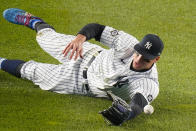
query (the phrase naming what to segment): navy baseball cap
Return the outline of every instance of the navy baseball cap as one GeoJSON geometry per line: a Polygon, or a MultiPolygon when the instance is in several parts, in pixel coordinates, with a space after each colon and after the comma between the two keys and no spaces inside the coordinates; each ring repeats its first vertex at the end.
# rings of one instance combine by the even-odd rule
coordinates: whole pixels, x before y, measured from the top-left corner
{"type": "Polygon", "coordinates": [[[152,34],[147,34],[139,43],[134,46],[134,49],[146,59],[152,60],[153,59],[157,57],[158,56],[160,56],[164,47],[162,40],[156,35],[152,34]]]}

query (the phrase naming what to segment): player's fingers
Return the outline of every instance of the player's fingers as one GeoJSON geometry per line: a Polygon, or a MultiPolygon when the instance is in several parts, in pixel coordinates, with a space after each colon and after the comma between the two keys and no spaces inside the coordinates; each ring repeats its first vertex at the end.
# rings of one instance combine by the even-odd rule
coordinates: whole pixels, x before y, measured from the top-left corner
{"type": "Polygon", "coordinates": [[[79,43],[76,48],[76,54],[74,60],[76,60],[80,54],[81,59],[82,57],[83,59],[82,54],[83,48],[82,45],[81,47],[79,43]]]}
{"type": "Polygon", "coordinates": [[[72,49],[72,46],[70,45],[67,47],[66,48],[63,52],[65,58],[66,55],[67,57],[68,52],[72,49]]]}
{"type": "Polygon", "coordinates": [[[76,60],[78,58],[79,54],[80,51],[78,50],[77,49],[76,54],[74,60],[76,60]]]}
{"type": "Polygon", "coordinates": [[[82,48],[79,52],[80,57],[83,58],[82,52],[83,54],[83,50],[82,48]]]}
{"type": "Polygon", "coordinates": [[[67,48],[67,49],[64,53],[64,57],[67,56],[68,52],[69,53],[71,49],[71,47],[67,48]]]}
{"type": "Polygon", "coordinates": [[[63,51],[62,53],[64,54],[69,47],[70,47],[71,43],[69,43],[63,51]]]}
{"type": "Polygon", "coordinates": [[[77,53],[77,48],[75,47],[73,47],[71,54],[69,58],[71,60],[73,56],[75,54],[75,50],[77,53]]]}

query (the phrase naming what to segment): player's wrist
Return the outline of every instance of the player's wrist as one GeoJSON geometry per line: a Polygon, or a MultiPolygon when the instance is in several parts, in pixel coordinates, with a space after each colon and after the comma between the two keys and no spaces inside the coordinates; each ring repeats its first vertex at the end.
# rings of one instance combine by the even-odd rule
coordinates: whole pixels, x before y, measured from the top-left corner
{"type": "Polygon", "coordinates": [[[78,34],[76,38],[78,40],[82,42],[85,42],[87,37],[86,36],[82,34],[78,34]]]}

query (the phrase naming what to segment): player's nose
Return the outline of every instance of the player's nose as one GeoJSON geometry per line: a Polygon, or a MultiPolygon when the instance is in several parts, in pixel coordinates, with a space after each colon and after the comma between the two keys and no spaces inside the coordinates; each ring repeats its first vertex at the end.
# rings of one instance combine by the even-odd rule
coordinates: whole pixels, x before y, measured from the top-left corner
{"type": "Polygon", "coordinates": [[[139,63],[142,59],[142,55],[138,55],[136,58],[136,62],[139,63]]]}

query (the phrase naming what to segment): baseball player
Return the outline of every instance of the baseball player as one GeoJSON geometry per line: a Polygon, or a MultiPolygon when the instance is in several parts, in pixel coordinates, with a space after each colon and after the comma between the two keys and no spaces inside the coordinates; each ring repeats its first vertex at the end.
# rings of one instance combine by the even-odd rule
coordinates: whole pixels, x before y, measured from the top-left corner
{"type": "Polygon", "coordinates": [[[3,17],[8,21],[12,23],[26,26],[37,32],[36,40],[42,49],[60,62],[62,64],[52,64],[42,63],[31,60],[26,62],[21,60],[9,60],[5,58],[0,58],[0,69],[17,77],[31,80],[34,84],[39,86],[43,90],[47,90],[63,94],[78,94],[99,97],[112,98],[114,101],[110,108],[100,112],[107,121],[114,125],[120,125],[124,122],[133,118],[143,112],[145,106],[150,104],[159,94],[159,84],[156,63],[160,58],[164,46],[162,40],[157,35],[151,34],[147,34],[140,42],[133,36],[122,31],[117,30],[111,27],[95,23],[88,24],[81,29],[76,36],[57,33],[53,27],[45,22],[41,19],[23,10],[14,8],[10,8],[3,12],[3,17]],[[104,49],[97,45],[87,42],[87,41],[93,38],[111,48],[109,49],[104,49]]]}

